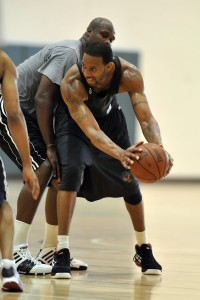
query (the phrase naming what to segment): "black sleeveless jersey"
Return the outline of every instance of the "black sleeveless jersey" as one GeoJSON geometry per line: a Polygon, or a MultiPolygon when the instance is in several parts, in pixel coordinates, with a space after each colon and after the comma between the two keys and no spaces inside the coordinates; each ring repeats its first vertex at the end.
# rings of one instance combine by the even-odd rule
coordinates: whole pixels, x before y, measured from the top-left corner
{"type": "Polygon", "coordinates": [[[105,91],[98,93],[95,92],[92,87],[89,86],[83,74],[82,70],[82,66],[81,62],[77,63],[78,68],[81,76],[81,80],[88,94],[88,98],[85,102],[85,103],[89,108],[95,117],[103,117],[110,113],[112,110],[119,106],[115,95],[118,93],[121,77],[121,64],[119,58],[116,56],[112,58],[115,65],[115,70],[109,88],[105,91]]]}

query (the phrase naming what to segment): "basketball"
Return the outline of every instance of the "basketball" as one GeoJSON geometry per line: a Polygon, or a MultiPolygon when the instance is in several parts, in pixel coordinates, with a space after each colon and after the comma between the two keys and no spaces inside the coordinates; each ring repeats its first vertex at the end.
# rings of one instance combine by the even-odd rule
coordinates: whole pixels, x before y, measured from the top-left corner
{"type": "Polygon", "coordinates": [[[142,148],[143,151],[139,154],[138,153],[139,159],[138,161],[134,160],[134,164],[131,165],[131,169],[130,170],[131,172],[139,181],[147,183],[152,183],[158,181],[163,178],[168,167],[169,162],[169,158],[167,153],[166,152],[160,145],[152,143],[145,143],[139,146],[138,147],[138,148],[142,148]]]}

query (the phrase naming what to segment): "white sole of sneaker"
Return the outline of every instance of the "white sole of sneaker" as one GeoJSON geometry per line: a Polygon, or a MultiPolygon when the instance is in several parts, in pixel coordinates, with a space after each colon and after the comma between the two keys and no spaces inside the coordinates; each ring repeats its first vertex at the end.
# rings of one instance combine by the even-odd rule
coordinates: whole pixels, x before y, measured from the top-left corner
{"type": "Polygon", "coordinates": [[[54,279],[71,279],[71,274],[69,273],[56,273],[55,275],[51,275],[51,278],[54,279]]]}
{"type": "Polygon", "coordinates": [[[161,275],[162,273],[162,271],[155,269],[148,269],[147,271],[143,272],[141,272],[145,275],[161,275]]]}

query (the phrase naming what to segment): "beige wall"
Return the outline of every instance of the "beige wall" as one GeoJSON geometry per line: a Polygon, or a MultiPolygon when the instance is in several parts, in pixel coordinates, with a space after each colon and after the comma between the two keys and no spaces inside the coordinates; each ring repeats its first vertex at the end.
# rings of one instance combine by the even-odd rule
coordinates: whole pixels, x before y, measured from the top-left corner
{"type": "MultiPolygon", "coordinates": [[[[1,28],[2,38],[5,43],[44,44],[68,38],[77,39],[82,35],[91,19],[98,16],[107,17],[114,23],[116,31],[116,40],[113,47],[120,50],[138,50],[141,54],[140,68],[144,78],[147,93],[152,110],[160,125],[165,146],[175,159],[175,164],[170,177],[200,177],[200,160],[198,156],[200,152],[199,132],[200,128],[200,90],[199,86],[200,80],[199,72],[200,68],[200,0],[194,0],[123,0],[120,4],[112,0],[34,0],[1,0],[1,28]]],[[[143,136],[138,128],[138,140],[143,136]]]]}

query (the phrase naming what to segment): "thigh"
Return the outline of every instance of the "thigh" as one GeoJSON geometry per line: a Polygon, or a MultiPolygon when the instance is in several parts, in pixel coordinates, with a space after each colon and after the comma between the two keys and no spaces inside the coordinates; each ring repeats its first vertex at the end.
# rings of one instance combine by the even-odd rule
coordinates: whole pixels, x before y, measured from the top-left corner
{"type": "Polygon", "coordinates": [[[70,134],[66,134],[61,137],[57,138],[57,148],[61,169],[61,181],[59,189],[65,191],[79,191],[83,179],[85,167],[92,163],[92,158],[91,153],[87,144],[82,140],[78,137],[70,134]]]}
{"type": "MultiPolygon", "coordinates": [[[[36,120],[32,117],[24,113],[25,118],[28,131],[29,139],[29,144],[32,164],[33,170],[37,170],[41,164],[45,161],[46,157],[46,147],[43,140],[36,120]]],[[[0,94],[0,131],[1,133],[0,146],[2,149],[7,155],[15,164],[21,171],[22,169],[22,164],[20,156],[17,148],[16,145],[13,140],[8,127],[7,120],[7,116],[3,103],[3,99],[0,94]]]]}

